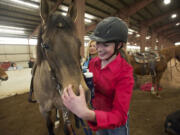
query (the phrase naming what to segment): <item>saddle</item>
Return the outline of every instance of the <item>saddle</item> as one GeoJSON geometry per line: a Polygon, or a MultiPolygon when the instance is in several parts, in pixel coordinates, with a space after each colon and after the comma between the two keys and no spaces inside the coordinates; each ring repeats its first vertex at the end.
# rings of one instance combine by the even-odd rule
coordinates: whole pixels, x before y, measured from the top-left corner
{"type": "Polygon", "coordinates": [[[155,72],[156,62],[160,61],[160,57],[158,53],[153,51],[149,51],[147,52],[139,53],[135,53],[134,56],[136,62],[140,64],[143,64],[144,65],[142,71],[144,73],[146,73],[146,70],[149,69],[151,74],[151,75],[156,76],[156,70],[155,72]]]}
{"type": "Polygon", "coordinates": [[[142,53],[138,52],[134,54],[135,61],[138,63],[144,63],[142,64],[148,63],[160,61],[160,57],[158,53],[153,51],[147,51],[149,52],[144,52],[142,53]]]}

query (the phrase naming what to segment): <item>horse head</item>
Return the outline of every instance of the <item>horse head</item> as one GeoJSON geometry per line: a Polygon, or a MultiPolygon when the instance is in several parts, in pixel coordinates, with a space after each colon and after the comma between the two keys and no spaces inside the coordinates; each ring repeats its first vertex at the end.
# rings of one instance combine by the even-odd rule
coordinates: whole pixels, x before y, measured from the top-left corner
{"type": "Polygon", "coordinates": [[[4,81],[8,80],[8,76],[5,71],[1,68],[0,69],[0,80],[4,81]]]}
{"type": "Polygon", "coordinates": [[[42,21],[43,21],[40,32],[39,37],[37,49],[37,63],[41,63],[44,60],[46,60],[48,64],[51,71],[55,76],[62,89],[68,86],[68,84],[72,84],[74,88],[74,92],[78,95],[79,93],[78,89],[80,84],[82,85],[85,91],[86,97],[88,101],[89,99],[89,90],[84,80],[83,74],[82,74],[80,66],[80,49],[81,45],[80,41],[77,36],[74,23],[70,16],[63,16],[61,15],[46,11],[46,12],[41,13],[42,21]]]}

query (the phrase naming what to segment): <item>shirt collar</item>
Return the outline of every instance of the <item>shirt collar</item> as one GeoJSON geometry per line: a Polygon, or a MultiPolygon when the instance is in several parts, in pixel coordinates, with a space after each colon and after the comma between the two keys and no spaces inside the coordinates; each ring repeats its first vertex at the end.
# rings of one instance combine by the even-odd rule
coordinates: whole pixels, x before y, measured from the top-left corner
{"type": "MultiPolygon", "coordinates": [[[[113,61],[112,61],[104,68],[102,70],[106,69],[110,69],[110,71],[114,72],[118,71],[116,70],[119,69],[120,65],[115,63],[120,63],[120,62],[122,58],[120,54],[120,52],[113,61]]],[[[99,56],[96,63],[97,68],[100,70],[101,70],[101,59],[100,61],[99,56]]]]}

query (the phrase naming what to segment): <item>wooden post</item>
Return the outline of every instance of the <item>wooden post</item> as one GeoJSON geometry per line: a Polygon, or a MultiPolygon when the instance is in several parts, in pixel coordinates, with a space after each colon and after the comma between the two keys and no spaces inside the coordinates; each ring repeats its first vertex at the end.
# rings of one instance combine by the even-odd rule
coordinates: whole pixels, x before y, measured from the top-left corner
{"type": "Polygon", "coordinates": [[[147,27],[146,27],[141,24],[141,28],[140,33],[141,37],[140,38],[140,52],[144,52],[145,51],[146,39],[147,31],[147,27]]]}
{"type": "Polygon", "coordinates": [[[84,41],[85,27],[84,19],[85,11],[85,0],[75,0],[75,5],[77,9],[77,17],[75,22],[78,36],[81,42],[81,49],[80,54],[83,58],[84,54],[84,41]]]}
{"type": "Polygon", "coordinates": [[[155,32],[152,32],[151,42],[151,46],[152,50],[155,50],[156,43],[156,39],[157,35],[155,32]]]}

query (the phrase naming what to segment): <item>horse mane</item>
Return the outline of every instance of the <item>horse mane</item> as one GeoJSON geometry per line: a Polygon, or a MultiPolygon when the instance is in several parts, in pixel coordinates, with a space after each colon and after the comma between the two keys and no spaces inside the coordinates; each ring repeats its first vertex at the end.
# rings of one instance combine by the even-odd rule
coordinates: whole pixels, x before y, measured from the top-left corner
{"type": "Polygon", "coordinates": [[[46,59],[45,58],[45,54],[43,52],[43,48],[41,47],[42,39],[42,26],[41,26],[39,31],[38,38],[38,43],[36,49],[37,63],[38,64],[40,64],[42,60],[46,59]]]}

